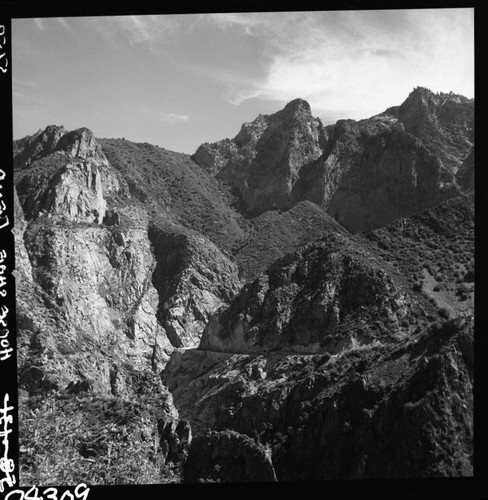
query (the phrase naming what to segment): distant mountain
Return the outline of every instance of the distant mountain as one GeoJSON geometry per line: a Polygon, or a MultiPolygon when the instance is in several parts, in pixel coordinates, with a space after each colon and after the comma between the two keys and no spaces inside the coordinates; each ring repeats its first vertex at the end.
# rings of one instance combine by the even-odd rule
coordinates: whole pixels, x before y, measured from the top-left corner
{"type": "Polygon", "coordinates": [[[325,128],[303,99],[295,99],[273,115],[260,115],[233,138],[200,146],[192,157],[152,145],[119,139],[97,139],[88,128],[69,131],[54,124],[14,143],[15,219],[20,445],[22,484],[91,484],[441,476],[471,475],[474,283],[474,188],[473,99],[416,88],[403,103],[363,121],[342,120],[325,128]]]}
{"type": "Polygon", "coordinates": [[[327,213],[353,233],[379,227],[450,198],[469,188],[470,166],[463,166],[473,150],[474,100],[453,94],[436,94],[419,86],[401,105],[366,120],[341,120],[327,132],[318,119],[312,117],[309,104],[299,99],[291,102],[284,109],[273,115],[261,115],[253,122],[245,124],[235,138],[200,146],[192,158],[210,173],[232,185],[240,194],[247,211],[254,214],[277,208],[288,209],[303,200],[310,200],[325,209],[327,213]]]}

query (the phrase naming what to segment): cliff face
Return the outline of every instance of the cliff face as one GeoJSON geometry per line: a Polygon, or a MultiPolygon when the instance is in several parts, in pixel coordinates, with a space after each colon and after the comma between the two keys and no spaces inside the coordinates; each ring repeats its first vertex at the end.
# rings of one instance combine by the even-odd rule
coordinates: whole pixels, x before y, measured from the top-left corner
{"type": "MultiPolygon", "coordinates": [[[[278,480],[306,480],[466,476],[472,475],[472,447],[473,431],[471,415],[473,402],[472,389],[472,327],[458,323],[445,323],[424,332],[422,336],[397,344],[378,343],[344,350],[341,354],[289,355],[278,353],[243,355],[197,351],[175,352],[162,377],[174,395],[180,413],[189,419],[196,435],[204,436],[206,426],[221,432],[228,428],[253,438],[255,442],[268,449],[272,466],[278,480]]],[[[207,459],[192,463],[191,478],[212,478],[210,463],[219,463],[207,452],[207,459]]],[[[208,447],[208,440],[200,439],[192,443],[189,458],[201,456],[208,447]]],[[[226,480],[237,480],[237,474],[226,480]]]]}
{"type": "Polygon", "coordinates": [[[159,294],[158,320],[164,327],[173,347],[197,347],[203,330],[211,315],[218,309],[229,302],[240,289],[241,283],[237,266],[214,245],[203,237],[195,234],[165,231],[160,228],[151,228],[149,234],[154,248],[157,264],[153,274],[153,282],[159,294]]]}
{"type": "Polygon", "coordinates": [[[261,115],[252,122],[244,124],[235,138],[231,140],[226,140],[213,144],[206,143],[199,147],[192,159],[213,175],[228,182],[238,190],[248,210],[253,214],[260,213],[270,209],[289,209],[293,203],[293,189],[303,165],[315,160],[321,155],[327,136],[319,119],[312,117],[309,103],[298,98],[286,105],[284,109],[272,115],[261,115]]]}
{"type": "Polygon", "coordinates": [[[324,205],[329,213],[351,231],[356,232],[386,225],[400,217],[404,217],[458,195],[467,188],[466,182],[457,183],[455,175],[473,150],[473,132],[474,102],[461,96],[449,94],[434,94],[427,89],[416,88],[397,110],[358,122],[341,121],[336,124],[323,158],[323,165],[317,166],[317,173],[325,179],[321,182],[329,187],[330,197],[322,197],[312,186],[312,191],[305,195],[324,205]]]}
{"type": "Polygon", "coordinates": [[[14,143],[15,223],[21,458],[24,484],[206,482],[471,475],[472,471],[472,407],[474,284],[474,184],[473,101],[453,94],[436,94],[419,87],[400,105],[364,121],[343,120],[324,128],[305,101],[297,99],[278,112],[244,124],[235,138],[201,146],[192,157],[147,144],[117,139],[96,139],[86,127],[71,132],[55,125],[14,143]]]}
{"type": "Polygon", "coordinates": [[[43,133],[21,141],[15,148],[18,152],[14,159],[14,163],[17,167],[16,183],[20,201],[28,220],[45,213],[59,216],[74,222],[101,223],[105,215],[106,205],[105,194],[122,189],[119,180],[108,168],[108,162],[89,129],[82,129],[69,133],[62,127],[47,127],[43,133]]]}
{"type": "Polygon", "coordinates": [[[474,101],[454,94],[435,94],[425,88],[416,88],[402,105],[365,120],[341,120],[327,131],[312,117],[308,103],[300,100],[291,102],[281,111],[270,117],[260,117],[250,124],[244,124],[242,130],[234,139],[201,146],[192,158],[213,174],[239,189],[247,210],[259,213],[272,208],[289,208],[302,200],[310,200],[323,208],[331,216],[353,233],[383,226],[403,217],[458,195],[470,185],[470,174],[456,173],[468,169],[462,165],[473,150],[474,101]]]}
{"type": "Polygon", "coordinates": [[[323,177],[322,184],[326,185],[329,197],[325,197],[313,187],[305,194],[324,207],[330,215],[354,233],[386,225],[403,216],[407,216],[422,209],[439,203],[460,193],[459,187],[455,184],[453,175],[446,171],[438,157],[432,154],[420,141],[404,130],[403,125],[393,119],[380,117],[357,123],[348,121],[336,124],[328,146],[328,154],[323,157],[323,164],[317,166],[317,173],[323,177]]]}
{"type": "MultiPolygon", "coordinates": [[[[473,262],[474,214],[472,197],[460,197],[371,233],[327,242],[320,240],[276,262],[261,278],[245,286],[227,309],[214,316],[204,332],[199,350],[175,350],[162,375],[183,417],[188,418],[196,435],[204,436],[208,428],[222,433],[226,428],[251,437],[268,451],[277,480],[297,480],[461,476],[472,475],[473,335],[472,268],[473,262]]],[[[192,462],[191,477],[213,478],[210,465],[192,462]]],[[[193,442],[189,456],[199,456],[207,449],[209,438],[193,442]]]]}
{"type": "MultiPolygon", "coordinates": [[[[152,273],[155,263],[146,231],[127,224],[107,226],[103,223],[107,204],[105,196],[113,192],[124,192],[123,180],[110,170],[107,160],[91,133],[85,129],[69,133],[60,128],[49,128],[32,142],[24,166],[16,171],[17,191],[25,212],[19,207],[16,220],[18,246],[21,250],[21,269],[28,270],[20,284],[18,312],[26,345],[26,365],[19,367],[20,380],[33,390],[39,384],[61,389],[82,380],[102,394],[125,393],[124,363],[130,361],[131,367],[161,369],[172,349],[163,328],[156,321],[158,295],[152,284],[152,273]],[[100,357],[98,365],[93,363],[92,355],[100,357]],[[48,355],[39,359],[36,355],[47,351],[48,355]],[[51,324],[51,333],[46,327],[46,320],[51,324]],[[37,300],[38,310],[31,302],[37,300]]],[[[16,160],[26,156],[25,150],[16,160]]]]}
{"type": "MultiPolygon", "coordinates": [[[[61,127],[48,127],[45,131],[15,143],[15,238],[17,250],[17,309],[19,356],[19,388],[26,399],[22,405],[24,446],[36,456],[26,455],[27,464],[39,464],[48,453],[67,455],[79,461],[95,456],[101,468],[90,469],[89,482],[105,482],[118,473],[121,481],[159,482],[173,473],[164,464],[183,460],[191,439],[172,402],[171,395],[157,377],[175,346],[196,345],[208,315],[231,299],[240,284],[237,268],[207,237],[180,224],[178,220],[186,203],[185,196],[175,197],[169,208],[151,192],[144,194],[144,176],[161,175],[155,169],[143,172],[135,182],[119,162],[116,169],[108,160],[92,133],[85,128],[70,133],[61,127]],[[29,407],[38,410],[37,395],[54,406],[66,407],[55,417],[64,421],[74,437],[67,453],[59,450],[68,444],[59,436],[60,444],[42,449],[32,441],[29,407]],[[111,470],[110,450],[104,445],[85,442],[97,426],[106,428],[124,461],[125,473],[111,470]],[[120,405],[119,414],[135,411],[142,419],[140,424],[154,444],[154,452],[137,437],[138,430],[112,416],[106,418],[114,401],[120,405]],[[116,431],[132,435],[135,440],[130,451],[115,439],[116,431]],[[71,401],[74,395],[98,401],[84,405],[71,401]],[[134,455],[148,453],[135,465],[130,457],[131,451],[134,455]],[[135,410],[126,401],[137,401],[135,410]],[[156,411],[163,404],[165,411],[156,411]]],[[[55,475],[43,476],[38,467],[26,467],[25,480],[57,482],[74,477],[73,465],[62,466],[62,459],[55,475]]],[[[229,227],[233,225],[232,214],[216,182],[200,170],[200,175],[210,187],[209,200],[230,218],[229,227]]],[[[47,416],[36,427],[35,435],[41,444],[54,431],[47,416]]],[[[207,206],[205,201],[196,207],[201,213],[191,214],[198,222],[207,206]]],[[[186,180],[195,191],[201,184],[192,182],[186,180]]],[[[211,228],[208,233],[213,236],[219,233],[211,228]]]]}
{"type": "Polygon", "coordinates": [[[382,333],[364,326],[360,339],[355,339],[353,326],[357,323],[381,322],[389,336],[401,335],[398,322],[411,313],[413,299],[391,275],[388,271],[388,264],[358,247],[348,237],[330,236],[309,245],[276,261],[267,271],[254,281],[246,285],[227,310],[213,317],[205,329],[199,348],[205,350],[242,353],[278,349],[311,352],[324,349],[336,353],[352,342],[371,342],[382,333]]]}
{"type": "Polygon", "coordinates": [[[464,159],[468,156],[473,147],[474,137],[474,100],[452,93],[433,93],[427,89],[419,87],[415,89],[398,109],[398,119],[404,124],[406,131],[420,139],[430,152],[439,157],[445,168],[455,173],[464,159]]]}

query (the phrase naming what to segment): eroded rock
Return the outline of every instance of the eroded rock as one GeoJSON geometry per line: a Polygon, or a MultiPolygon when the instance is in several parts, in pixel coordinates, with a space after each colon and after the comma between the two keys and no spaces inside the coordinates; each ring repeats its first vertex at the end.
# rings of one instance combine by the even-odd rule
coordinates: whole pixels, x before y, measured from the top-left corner
{"type": "Polygon", "coordinates": [[[286,105],[284,109],[272,115],[261,115],[252,122],[243,124],[241,130],[233,140],[226,140],[212,144],[203,144],[191,158],[213,175],[228,182],[238,189],[249,211],[255,214],[271,209],[283,209],[290,208],[294,201],[292,193],[302,167],[315,160],[321,155],[326,139],[326,134],[321,121],[311,115],[310,105],[302,99],[296,99],[286,105]]]}
{"type": "Polygon", "coordinates": [[[278,260],[262,275],[251,283],[246,284],[228,308],[213,317],[205,328],[199,348],[209,350],[240,353],[277,349],[288,349],[296,351],[315,352],[327,349],[333,352],[341,349],[341,338],[347,337],[346,345],[356,341],[368,343],[383,335],[379,330],[364,328],[360,339],[351,339],[352,326],[355,321],[365,322],[384,321],[389,336],[394,337],[399,328],[399,321],[409,313],[412,302],[410,295],[386,270],[387,264],[359,247],[348,237],[337,234],[332,234],[278,260]]]}
{"type": "Polygon", "coordinates": [[[221,307],[229,303],[240,288],[241,283],[237,266],[218,249],[215,245],[205,238],[196,234],[153,228],[149,233],[154,249],[157,265],[154,272],[153,282],[159,294],[160,302],[158,317],[174,347],[193,347],[199,344],[201,335],[209,317],[221,307]]]}
{"type": "Polygon", "coordinates": [[[272,465],[270,449],[256,443],[249,437],[230,430],[216,432],[209,431],[193,440],[188,459],[184,466],[184,481],[189,483],[196,482],[242,482],[251,481],[255,482],[270,481],[276,481],[276,475],[272,465]]]}
{"type": "MultiPolygon", "coordinates": [[[[187,350],[176,367],[170,360],[163,376],[168,380],[181,416],[190,420],[196,434],[188,460],[195,460],[190,480],[228,478],[243,480],[238,471],[227,474],[214,467],[224,463],[224,453],[218,454],[218,434],[209,438],[205,423],[221,433],[229,429],[251,436],[271,450],[273,467],[279,480],[318,480],[335,479],[468,476],[472,474],[472,445],[473,431],[471,415],[473,403],[471,353],[472,326],[462,321],[435,325],[421,337],[395,345],[380,344],[347,349],[337,357],[326,354],[305,355],[277,353],[246,355],[214,354],[213,363],[205,362],[210,353],[187,350]],[[259,366],[266,377],[255,376],[259,366]]],[[[238,452],[227,458],[232,463],[238,452]]]]}

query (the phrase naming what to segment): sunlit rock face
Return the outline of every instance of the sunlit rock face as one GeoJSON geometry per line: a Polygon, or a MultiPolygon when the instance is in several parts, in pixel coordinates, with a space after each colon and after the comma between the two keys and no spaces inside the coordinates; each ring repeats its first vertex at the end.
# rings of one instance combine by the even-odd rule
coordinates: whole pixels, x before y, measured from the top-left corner
{"type": "Polygon", "coordinates": [[[18,288],[17,303],[21,350],[19,372],[21,383],[33,391],[49,386],[61,389],[82,381],[101,394],[116,394],[128,396],[131,392],[131,370],[161,370],[173,349],[163,328],[157,321],[158,295],[152,284],[152,274],[155,264],[146,228],[118,220],[118,224],[107,226],[103,223],[107,207],[105,196],[126,192],[123,180],[111,167],[91,131],[83,128],[69,133],[63,127],[47,127],[43,132],[17,142],[15,146],[16,178],[16,226],[18,288]],[[38,355],[42,352],[49,352],[48,357],[38,355]]]}
{"type": "Polygon", "coordinates": [[[234,138],[201,146],[192,157],[156,146],[119,139],[96,139],[86,127],[72,131],[53,125],[14,143],[16,277],[18,366],[24,484],[41,484],[36,476],[51,455],[71,462],[48,481],[55,485],[81,470],[97,485],[115,479],[121,482],[214,482],[456,476],[472,474],[472,410],[474,283],[474,186],[473,101],[453,94],[435,94],[419,87],[400,105],[363,121],[343,120],[324,128],[305,101],[298,98],[273,115],[263,115],[244,125],[234,138]],[[42,450],[35,443],[56,442],[56,451],[42,450]]]}
{"type": "Polygon", "coordinates": [[[93,134],[87,129],[80,129],[69,133],[62,127],[49,126],[43,132],[17,142],[14,148],[14,164],[17,165],[16,182],[18,194],[27,218],[31,219],[41,214],[57,215],[77,223],[91,223],[100,224],[104,218],[107,204],[104,195],[121,189],[118,177],[108,166],[108,162],[93,134]]]}
{"type": "Polygon", "coordinates": [[[159,321],[163,325],[170,340],[175,347],[197,347],[204,328],[212,314],[231,300],[239,290],[242,284],[239,275],[238,267],[211,242],[202,236],[173,232],[155,228],[149,232],[157,262],[153,277],[153,282],[160,296],[160,306],[158,312],[159,321]]]}

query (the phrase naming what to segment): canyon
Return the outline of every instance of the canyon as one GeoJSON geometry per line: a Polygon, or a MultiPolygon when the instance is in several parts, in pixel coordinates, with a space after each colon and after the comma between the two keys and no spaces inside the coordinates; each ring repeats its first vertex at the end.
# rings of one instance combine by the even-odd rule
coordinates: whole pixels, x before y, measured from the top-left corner
{"type": "Polygon", "coordinates": [[[55,124],[14,142],[16,278],[21,484],[142,484],[466,476],[473,475],[474,202],[474,100],[451,93],[435,93],[419,86],[399,105],[362,121],[342,120],[325,127],[304,99],[295,99],[279,111],[244,124],[234,138],[203,144],[190,156],[145,143],[97,138],[86,127],[71,131],[55,124]]]}

